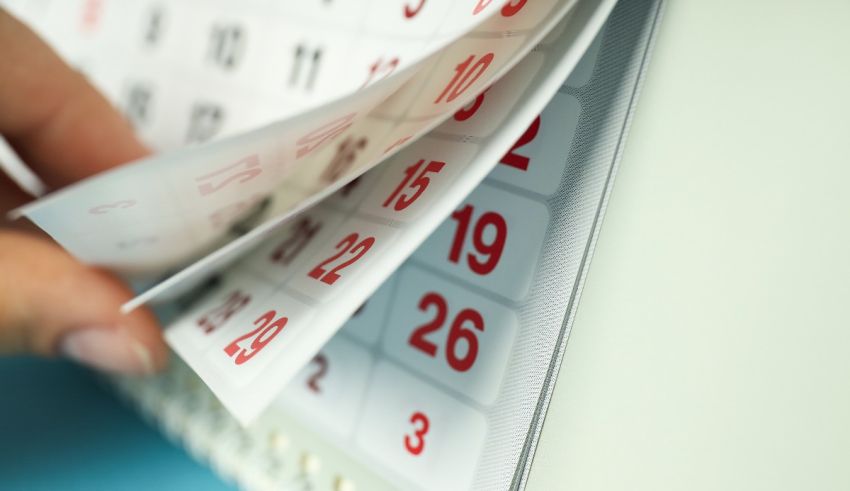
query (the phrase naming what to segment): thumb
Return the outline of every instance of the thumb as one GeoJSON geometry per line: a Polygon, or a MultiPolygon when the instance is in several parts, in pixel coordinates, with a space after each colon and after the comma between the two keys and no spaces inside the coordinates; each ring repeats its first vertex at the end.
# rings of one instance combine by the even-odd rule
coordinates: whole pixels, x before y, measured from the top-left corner
{"type": "Polygon", "coordinates": [[[62,355],[89,366],[107,371],[137,374],[150,373],[162,368],[167,361],[167,353],[157,321],[150,311],[141,309],[126,315],[120,313],[119,308],[133,294],[126,286],[110,275],[77,262],[54,244],[22,233],[0,231],[0,348],[0,353],[26,352],[46,356],[62,355]]]}

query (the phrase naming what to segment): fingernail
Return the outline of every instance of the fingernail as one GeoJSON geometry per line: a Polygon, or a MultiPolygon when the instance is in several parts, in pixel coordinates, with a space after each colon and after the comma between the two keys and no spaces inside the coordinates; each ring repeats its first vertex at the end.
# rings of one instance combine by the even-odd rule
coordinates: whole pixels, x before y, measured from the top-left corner
{"type": "Polygon", "coordinates": [[[70,359],[93,368],[105,371],[132,374],[146,374],[153,373],[154,369],[151,356],[147,348],[120,328],[94,327],[70,331],[60,342],[59,349],[62,354],[70,359]]]}

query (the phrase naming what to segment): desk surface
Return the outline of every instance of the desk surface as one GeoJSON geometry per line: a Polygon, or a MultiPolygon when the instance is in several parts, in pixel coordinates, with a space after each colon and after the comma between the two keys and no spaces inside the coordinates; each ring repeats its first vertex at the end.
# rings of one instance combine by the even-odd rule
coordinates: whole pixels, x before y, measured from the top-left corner
{"type": "Polygon", "coordinates": [[[670,2],[666,9],[656,47],[532,469],[529,489],[621,490],[814,489],[850,489],[847,457],[850,453],[850,197],[850,95],[850,3],[844,1],[808,2],[670,2]]]}
{"type": "Polygon", "coordinates": [[[234,488],[219,480],[210,469],[195,461],[179,447],[168,442],[162,434],[145,424],[134,411],[125,406],[108,390],[97,382],[92,374],[67,362],[14,358],[0,358],[0,480],[0,489],[7,491],[67,491],[116,490],[128,491],[175,490],[227,491],[234,488]]]}

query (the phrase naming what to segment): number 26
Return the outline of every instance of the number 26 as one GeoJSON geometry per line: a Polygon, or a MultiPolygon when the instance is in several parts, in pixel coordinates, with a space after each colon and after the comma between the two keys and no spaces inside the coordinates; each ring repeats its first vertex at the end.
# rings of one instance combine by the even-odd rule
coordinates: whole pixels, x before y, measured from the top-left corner
{"type": "Polygon", "coordinates": [[[205,175],[196,178],[197,188],[201,196],[205,196],[215,192],[223,188],[233,182],[244,183],[258,176],[263,172],[260,166],[259,157],[256,155],[250,155],[230,165],[205,175]]]}

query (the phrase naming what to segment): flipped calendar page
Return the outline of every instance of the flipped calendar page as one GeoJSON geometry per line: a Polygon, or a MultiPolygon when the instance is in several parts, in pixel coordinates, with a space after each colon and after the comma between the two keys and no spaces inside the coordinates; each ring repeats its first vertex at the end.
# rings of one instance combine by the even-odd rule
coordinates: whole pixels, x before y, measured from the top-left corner
{"type": "MultiPolygon", "coordinates": [[[[582,15],[566,18],[547,40],[545,29],[522,41],[536,48],[505,76],[436,129],[297,219],[227,272],[221,286],[165,331],[169,344],[196,371],[227,408],[243,423],[250,423],[374,291],[421,244],[490,171],[507,151],[518,168],[526,165],[523,157],[510,147],[525,132],[530,137],[538,128],[530,125],[576,63],[609,12],[613,2],[583,2],[582,15]]],[[[513,255],[524,234],[540,234],[540,226],[517,232],[508,243],[505,218],[471,206],[458,218],[467,232],[458,242],[452,253],[454,263],[469,264],[482,283],[515,279],[518,290],[510,295],[522,297],[530,277],[521,262],[499,260],[513,255]]],[[[461,336],[468,343],[471,330],[461,336]]]]}
{"type": "Polygon", "coordinates": [[[144,130],[147,126],[169,146],[165,135],[180,135],[190,142],[272,121],[262,128],[143,159],[66,188],[19,210],[81,260],[135,276],[155,274],[186,263],[204,251],[215,251],[126,306],[132,308],[173,286],[201,277],[235,257],[295,215],[419,137],[500,76],[530,49],[529,39],[565,15],[574,2],[563,0],[503,2],[480,0],[422,2],[417,8],[374,1],[340,4],[336,2],[251,2],[239,3],[188,1],[165,10],[163,4],[88,1],[35,3],[46,15],[29,14],[37,29],[43,18],[42,33],[75,58],[144,130]],[[258,226],[217,251],[237,220],[255,212],[281,184],[285,185],[258,226]],[[159,84],[160,97],[137,90],[138,84],[160,72],[168,73],[168,83],[159,84]],[[314,55],[306,68],[304,38],[321,44],[324,55],[314,55]],[[292,101],[315,89],[320,101],[304,110],[292,101]],[[295,86],[277,92],[286,71],[295,86]],[[279,62],[278,48],[294,54],[292,62],[279,62]],[[129,81],[128,102],[115,86],[129,81]],[[283,111],[287,103],[298,110],[283,111]]]}
{"type": "MultiPolygon", "coordinates": [[[[361,124],[355,124],[337,138],[341,143],[329,146],[315,156],[316,167],[304,162],[284,181],[276,194],[269,214],[274,217],[250,232],[176,274],[127,303],[124,308],[129,309],[162,295],[174,288],[197,279],[242,255],[246,248],[272,236],[278,228],[298,214],[347,184],[381,160],[385,161],[449,117],[519,62],[576,4],[574,0],[542,0],[532,3],[522,1],[508,2],[487,20],[442,52],[429,57],[424,63],[424,68],[403,84],[399,90],[369,113],[361,124]]],[[[599,0],[589,0],[590,4],[599,4],[599,0]]]]}
{"type": "MultiPolygon", "coordinates": [[[[256,423],[247,429],[238,425],[190,370],[177,361],[168,373],[150,380],[121,379],[118,386],[169,432],[217,469],[249,489],[503,489],[523,487],[554,383],[634,107],[660,11],[660,1],[621,2],[581,62],[513,149],[462,204],[295,378],[256,423]],[[505,247],[491,274],[507,266],[519,275],[487,281],[473,272],[476,242],[462,240],[462,261],[451,261],[457,239],[474,231],[475,225],[463,226],[471,207],[475,218],[489,214],[504,220],[505,247]]],[[[432,137],[452,135],[438,130],[432,137]]]]}
{"type": "MultiPolygon", "coordinates": [[[[544,90],[530,86],[537,107],[512,116],[509,131],[487,136],[508,114],[480,116],[486,126],[449,130],[461,138],[488,138],[479,145],[418,140],[395,161],[410,173],[397,191],[372,209],[362,210],[374,223],[351,221],[326,224],[322,232],[335,233],[334,226],[351,229],[342,237],[315,238],[316,245],[332,239],[335,244],[320,265],[307,266],[312,258],[302,254],[299,263],[270,272],[267,283],[243,286],[255,303],[238,299],[230,300],[247,310],[224,324],[191,330],[169,329],[168,338],[241,421],[248,421],[264,408],[292,375],[305,364],[365,298],[420,243],[489,170],[542,105],[584,49],[580,43],[562,42],[550,57],[544,90]],[[411,164],[406,161],[421,153],[424,157],[411,164]],[[276,291],[286,284],[287,293],[276,291]],[[297,270],[309,266],[305,275],[297,270]],[[292,283],[287,273],[296,273],[292,283]]],[[[304,188],[327,180],[321,193],[308,189],[317,199],[342,180],[317,178],[342,163],[361,173],[377,161],[369,152],[369,140],[383,141],[371,147],[383,155],[461,108],[467,90],[474,106],[464,109],[470,119],[486,96],[475,97],[477,86],[486,87],[514,65],[561,20],[575,3],[551,1],[500,4],[494,15],[425,62],[426,68],[411,76],[391,98],[375,107],[363,121],[340,127],[332,125],[333,136],[344,140],[336,147],[328,146],[326,158],[312,143],[305,143],[307,153],[315,151],[321,167],[306,159],[290,172],[274,202],[302,200],[304,188]]],[[[28,207],[23,211],[70,248],[68,241],[100,260],[112,254],[129,264],[137,260],[164,260],[155,253],[157,245],[173,249],[184,243],[179,236],[157,241],[139,235],[140,223],[127,220],[136,211],[146,214],[160,202],[160,212],[171,215],[167,194],[198,203],[199,197],[181,192],[175,180],[170,193],[146,184],[175,175],[184,185],[197,186],[201,202],[194,211],[203,216],[211,198],[236,196],[238,206],[257,189],[245,188],[263,174],[262,161],[275,163],[274,157],[238,158],[253,137],[257,146],[285,137],[277,125],[264,130],[203,147],[167,154],[97,177],[28,207]],[[200,169],[209,158],[235,162],[187,183],[185,169],[200,169]],[[157,193],[146,206],[136,206],[144,193],[157,193]],[[117,199],[122,192],[134,197],[130,200],[117,199]],[[98,234],[86,234],[86,227],[99,230],[98,234]]],[[[574,33],[594,34],[612,2],[586,2],[598,16],[593,22],[575,22],[569,33],[553,39],[572,39],[574,33]]],[[[251,241],[270,234],[288,217],[285,213],[239,240],[236,248],[224,248],[234,257],[251,241]]],[[[519,96],[543,63],[541,56],[531,56],[520,74],[519,86],[507,92],[519,96]]],[[[184,235],[198,236],[204,233],[186,225],[185,214],[171,218],[173,226],[184,235]]],[[[486,107],[503,105],[501,91],[493,90],[486,107]]],[[[163,224],[152,216],[145,224],[160,229],[163,224]]],[[[396,177],[391,176],[379,186],[395,185],[396,177]]],[[[344,200],[355,205],[362,193],[344,200]]],[[[218,209],[211,216],[213,224],[223,211],[218,209]]],[[[307,116],[333,118],[318,111],[307,116]]],[[[296,230],[311,235],[314,226],[296,230]]],[[[338,196],[346,199],[351,186],[338,196]]],[[[296,159],[303,148],[296,146],[296,159]]]]}
{"type": "Polygon", "coordinates": [[[250,434],[265,435],[304,423],[355,461],[364,463],[398,489],[500,489],[523,488],[568,336],[583,281],[634,107],[661,7],[658,1],[619,2],[602,32],[568,80],[499,165],[319,353],[278,398],[277,408],[264,415],[250,434]],[[483,248],[496,242],[484,236],[476,247],[473,228],[487,215],[504,219],[505,248],[493,271],[483,275],[474,270],[490,256],[483,248]],[[462,238],[462,260],[452,260],[462,238]]]}

